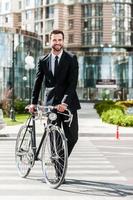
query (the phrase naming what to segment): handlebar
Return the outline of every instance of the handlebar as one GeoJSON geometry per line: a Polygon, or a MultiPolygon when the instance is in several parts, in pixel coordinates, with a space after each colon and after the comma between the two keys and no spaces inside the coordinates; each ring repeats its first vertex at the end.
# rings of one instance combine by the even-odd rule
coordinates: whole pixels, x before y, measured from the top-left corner
{"type": "MultiPolygon", "coordinates": [[[[50,106],[52,105],[46,106],[36,105],[36,107],[34,113],[32,113],[32,114],[37,116],[37,119],[42,119],[43,117],[44,116],[48,116],[46,115],[52,112],[52,110],[57,110],[57,106],[50,106]]],[[[68,117],[68,119],[66,119],[63,121],[67,123],[68,121],[69,123],[69,127],[70,127],[72,122],[73,116],[70,110],[68,109],[64,110],[67,112],[61,112],[57,111],[57,113],[68,117]]],[[[28,107],[30,106],[25,106],[27,107],[24,109],[29,110],[29,109],[28,107]]]]}

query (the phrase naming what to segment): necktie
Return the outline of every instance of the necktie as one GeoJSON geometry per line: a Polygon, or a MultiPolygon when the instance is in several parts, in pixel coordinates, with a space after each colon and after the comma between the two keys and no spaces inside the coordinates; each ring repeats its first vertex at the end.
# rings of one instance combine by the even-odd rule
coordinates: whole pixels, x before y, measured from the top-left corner
{"type": "Polygon", "coordinates": [[[54,72],[54,76],[56,76],[58,64],[58,56],[55,56],[55,61],[54,72]]]}

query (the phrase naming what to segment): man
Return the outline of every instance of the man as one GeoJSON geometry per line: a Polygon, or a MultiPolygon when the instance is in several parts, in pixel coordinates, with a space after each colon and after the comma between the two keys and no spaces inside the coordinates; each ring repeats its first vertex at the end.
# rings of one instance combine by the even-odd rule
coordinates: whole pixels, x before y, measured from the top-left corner
{"type": "Polygon", "coordinates": [[[40,59],[38,63],[38,69],[32,95],[32,103],[30,106],[29,111],[33,113],[35,106],[38,102],[39,95],[41,87],[43,81],[43,79],[45,84],[44,103],[46,105],[57,105],[57,110],[60,112],[64,112],[67,108],[71,111],[73,115],[73,119],[70,127],[63,121],[62,117],[58,117],[57,121],[59,126],[62,123],[65,134],[67,139],[68,145],[68,156],[71,153],[73,148],[77,141],[78,137],[78,125],[77,110],[80,109],[80,106],[76,91],[76,87],[78,78],[78,65],[77,58],[76,56],[69,53],[63,49],[64,41],[64,34],[62,31],[58,30],[53,30],[50,35],[51,48],[51,52],[40,59]]]}

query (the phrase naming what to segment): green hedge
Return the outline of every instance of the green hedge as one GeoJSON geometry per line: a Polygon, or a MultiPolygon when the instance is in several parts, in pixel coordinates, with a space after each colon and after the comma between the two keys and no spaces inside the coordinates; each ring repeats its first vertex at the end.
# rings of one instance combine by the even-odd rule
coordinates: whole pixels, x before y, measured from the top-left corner
{"type": "Polygon", "coordinates": [[[118,125],[123,126],[133,126],[133,115],[130,115],[126,114],[126,109],[133,106],[133,101],[120,101],[116,102],[110,101],[104,101],[97,103],[94,107],[97,111],[97,112],[103,121],[109,123],[118,125]]]}
{"type": "Polygon", "coordinates": [[[123,112],[124,112],[124,108],[122,106],[114,104],[116,103],[110,100],[108,101],[103,101],[95,104],[94,107],[97,111],[97,113],[101,116],[103,112],[105,112],[109,110],[111,110],[115,108],[117,108],[121,110],[123,112]]]}
{"type": "Polygon", "coordinates": [[[124,116],[123,111],[122,110],[118,108],[113,108],[113,107],[110,109],[102,112],[102,113],[101,117],[103,121],[113,124],[121,125],[122,119],[124,116]]]}
{"type": "Polygon", "coordinates": [[[19,114],[24,114],[25,112],[25,107],[27,106],[28,102],[24,100],[19,99],[15,99],[14,105],[15,109],[15,112],[19,114]]]}

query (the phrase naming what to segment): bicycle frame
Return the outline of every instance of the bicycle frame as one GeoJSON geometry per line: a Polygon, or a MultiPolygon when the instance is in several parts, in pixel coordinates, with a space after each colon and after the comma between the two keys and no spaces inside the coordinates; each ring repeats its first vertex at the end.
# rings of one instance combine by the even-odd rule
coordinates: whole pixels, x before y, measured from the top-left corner
{"type": "MultiPolygon", "coordinates": [[[[44,140],[46,135],[46,131],[45,124],[44,125],[44,132],[39,143],[38,148],[36,144],[37,144],[36,141],[36,133],[35,118],[35,114],[32,114],[32,115],[29,119],[26,130],[25,132],[26,132],[28,128],[32,128],[32,131],[29,133],[31,133],[31,137],[32,147],[34,155],[35,161],[39,160],[38,156],[42,146],[44,140]]],[[[23,143],[23,140],[22,141],[23,143]]]]}

